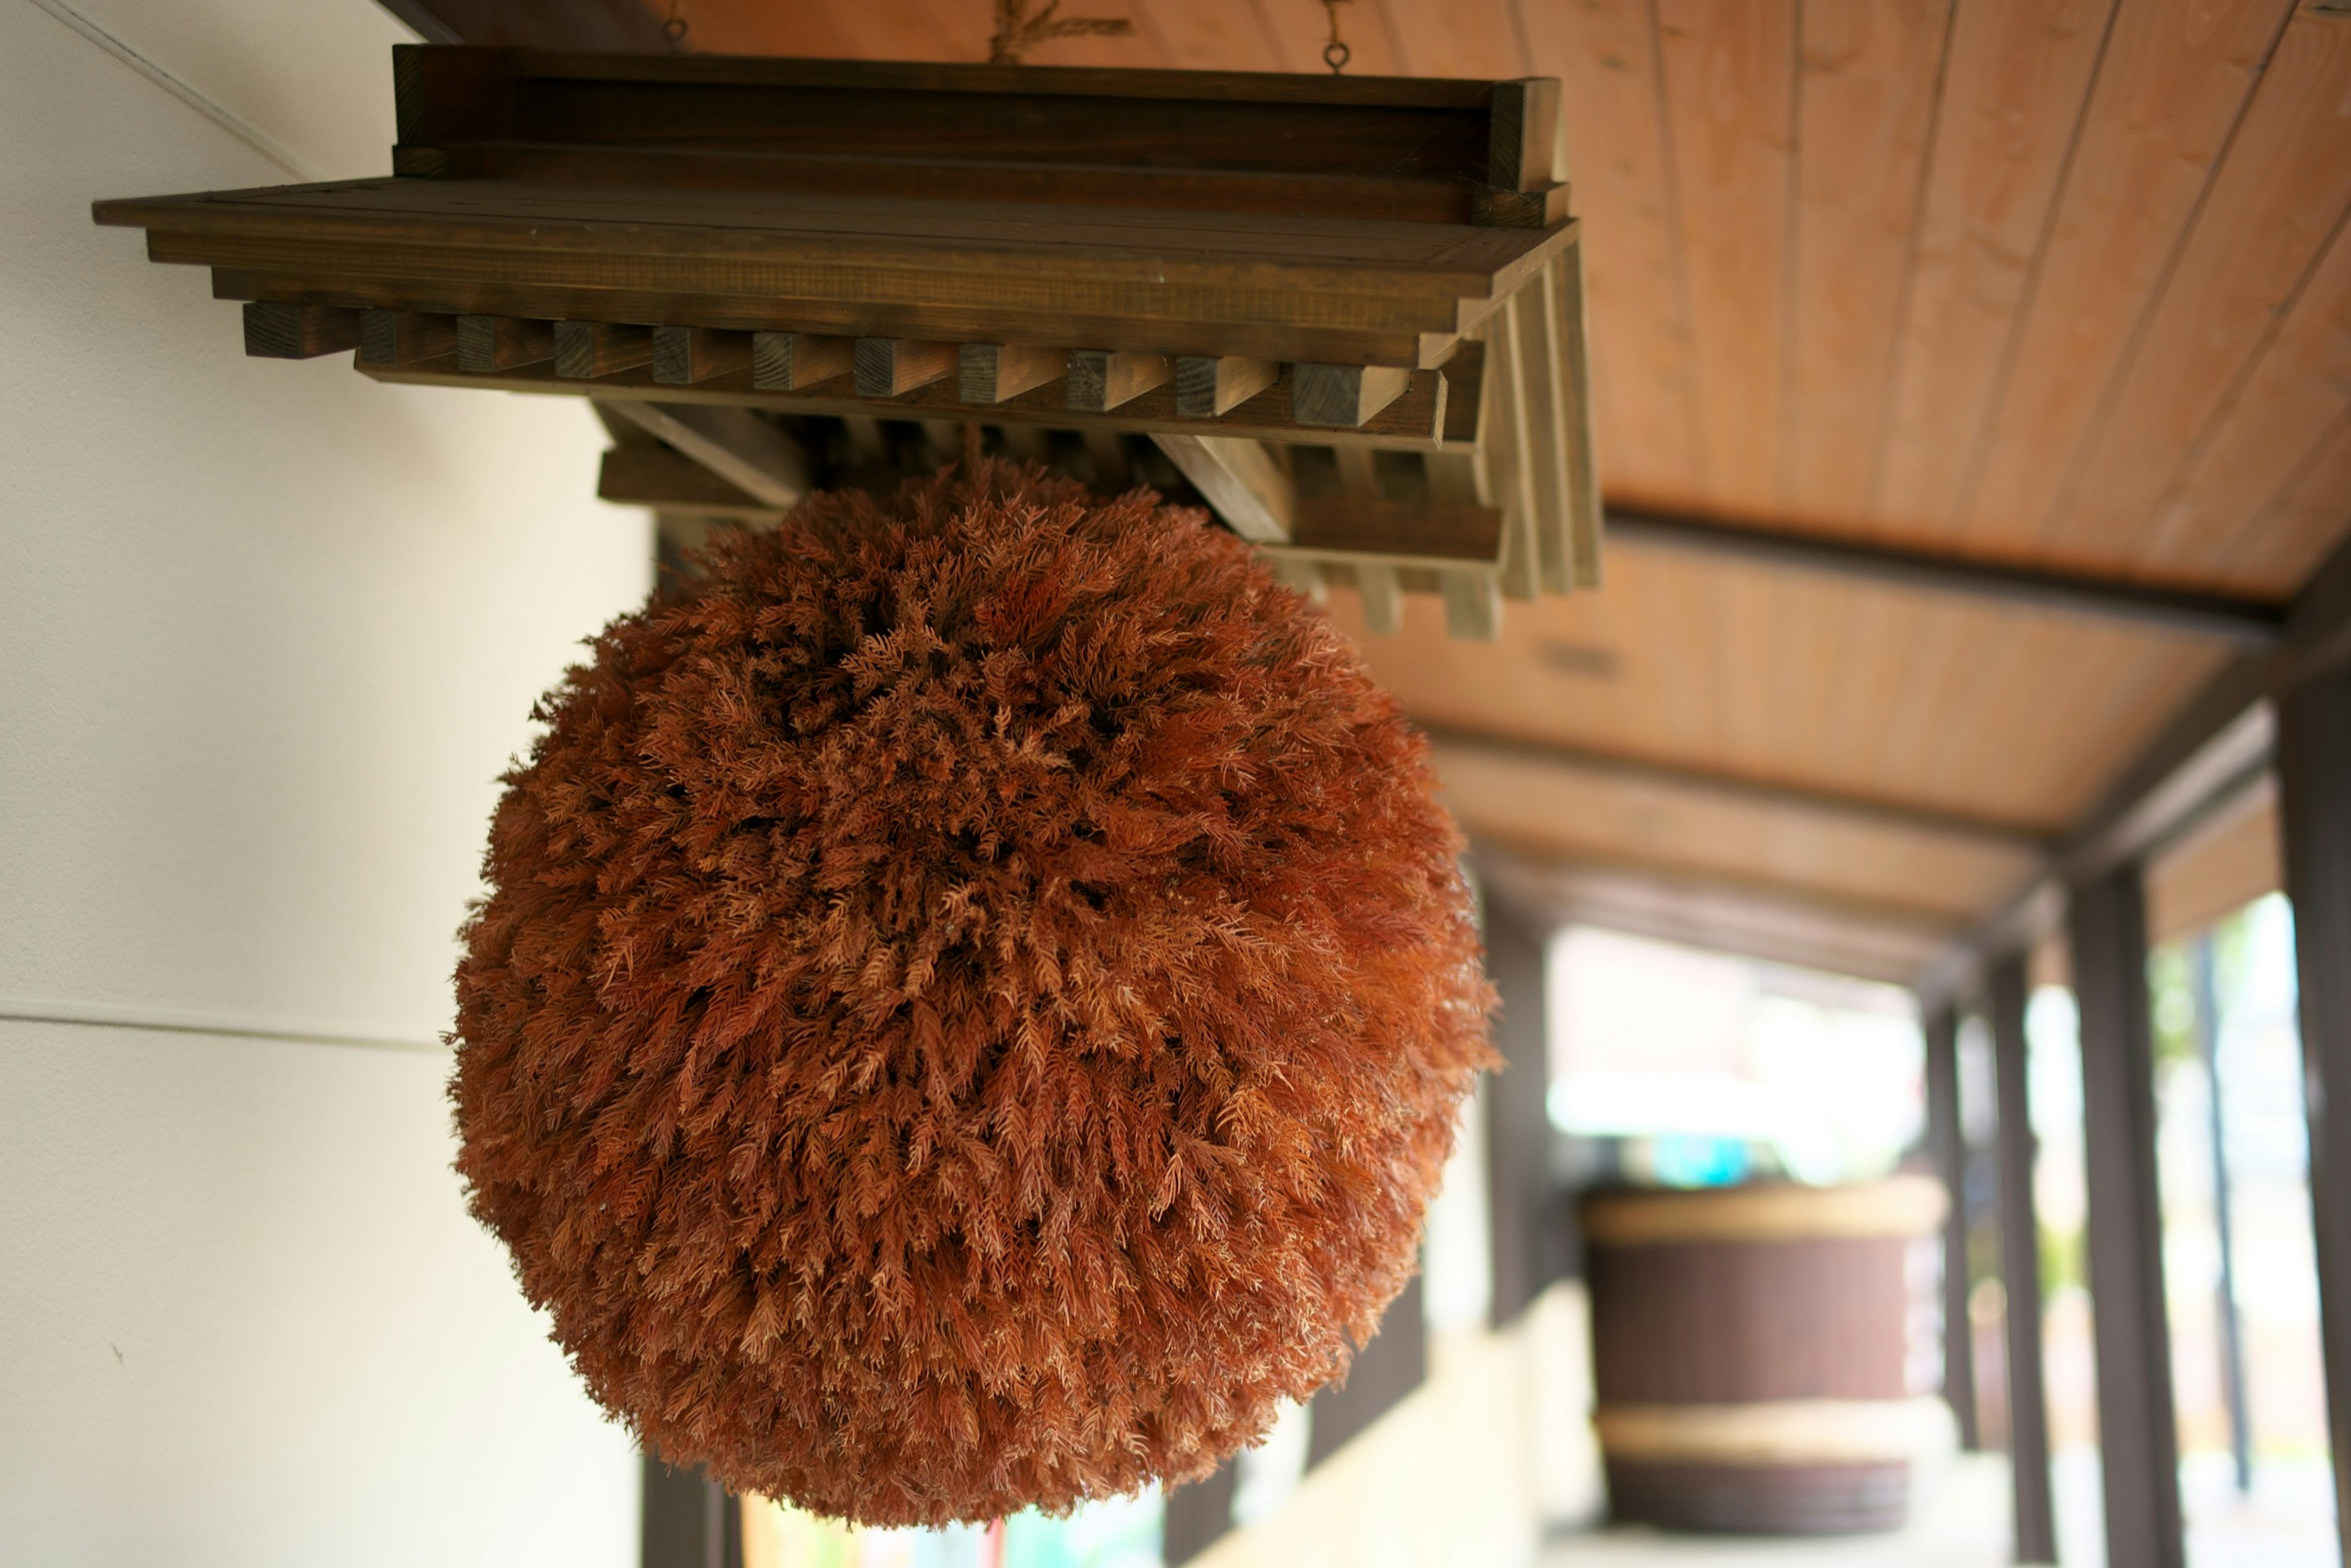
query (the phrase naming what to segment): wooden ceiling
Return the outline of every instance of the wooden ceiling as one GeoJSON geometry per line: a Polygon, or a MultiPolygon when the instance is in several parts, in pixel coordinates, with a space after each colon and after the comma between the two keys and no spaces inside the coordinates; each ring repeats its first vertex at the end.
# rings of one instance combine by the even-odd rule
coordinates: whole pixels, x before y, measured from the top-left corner
{"type": "MultiPolygon", "coordinates": [[[[2345,534],[2351,508],[2351,0],[1350,0],[1337,11],[1357,72],[1563,78],[1568,163],[1584,227],[1600,472],[1611,504],[2108,577],[2285,600],[2345,534]]],[[[1896,976],[1917,949],[1869,935],[1900,929],[1931,945],[1998,904],[2032,875],[2040,838],[2073,822],[2229,652],[2217,641],[1720,558],[1674,554],[1622,540],[1602,591],[1512,609],[1499,643],[1447,642],[1432,604],[1415,604],[1401,636],[1362,640],[1374,668],[1435,732],[1457,810],[1533,883],[1610,886],[1618,909],[1782,911],[1784,940],[1831,963],[1896,976]],[[1802,936],[1842,920],[1852,942],[1802,936]]],[[[694,48],[826,57],[976,61],[986,55],[992,0],[679,0],[694,48]]],[[[1317,70],[1327,24],[1319,0],[1063,0],[1067,14],[1128,17],[1132,36],[1054,41],[1029,63],[1317,70]]],[[[1361,631],[1345,591],[1334,612],[1361,631]]]]}

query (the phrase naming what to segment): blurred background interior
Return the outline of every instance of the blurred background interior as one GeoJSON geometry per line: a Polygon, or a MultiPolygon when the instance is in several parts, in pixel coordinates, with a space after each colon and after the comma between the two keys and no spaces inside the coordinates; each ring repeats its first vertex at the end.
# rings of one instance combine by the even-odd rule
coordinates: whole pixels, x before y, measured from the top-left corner
{"type": "MultiPolygon", "coordinates": [[[[1145,1568],[1145,1564],[2336,1563],[2351,1360],[2351,5],[2313,0],[1353,0],[1341,11],[1358,73],[1562,77],[1577,210],[1585,214],[1599,462],[1613,517],[1605,589],[1511,609],[1497,641],[1453,641],[1429,599],[1377,638],[1344,588],[1330,608],[1425,727],[1473,850],[1510,1071],[1480,1089],[1409,1289],[1353,1373],[1210,1482],[1080,1511],[941,1532],[854,1532],[647,1464],[587,1400],[459,1200],[444,1099],[448,970],[497,777],[580,639],[647,592],[657,551],[701,525],[591,498],[604,430],[569,400],[465,396],[240,358],[235,313],[87,216],[93,197],[377,173],[393,138],[385,54],[414,38],[661,49],[673,15],[701,49],[905,59],[980,57],[987,0],[0,0],[0,343],[14,371],[0,402],[0,1563],[553,1563],[665,1568],[1145,1568]]],[[[1050,44],[1036,63],[1315,70],[1330,18],[1315,0],[1090,0],[1134,33],[1050,44]]],[[[1053,455],[1081,477],[1178,479],[1117,444],[1053,455]]],[[[929,432],[848,432],[884,470],[936,461],[929,432]]]]}

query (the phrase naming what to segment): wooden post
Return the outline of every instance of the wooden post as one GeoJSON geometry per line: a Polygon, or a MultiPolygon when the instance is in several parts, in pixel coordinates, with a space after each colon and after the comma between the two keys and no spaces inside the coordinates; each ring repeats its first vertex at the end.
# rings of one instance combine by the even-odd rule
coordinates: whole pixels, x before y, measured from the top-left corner
{"type": "Polygon", "coordinates": [[[2147,949],[2142,876],[2137,862],[2127,862],[2071,890],[2067,926],[2081,1024],[2089,1255],[2106,1534],[2110,1563],[2139,1568],[2181,1568],[2184,1557],[2155,1142],[2152,1028],[2146,970],[2147,949]]]}
{"type": "Polygon", "coordinates": [[[1488,1080],[1484,1103],[1492,1283],[1491,1322],[1499,1328],[1517,1319],[1552,1282],[1574,1271],[1571,1212],[1566,1197],[1553,1186],[1547,1101],[1549,1076],[1544,935],[1489,894],[1482,903],[1488,974],[1501,998],[1493,1042],[1504,1060],[1503,1070],[1488,1080]]]}
{"type": "Polygon", "coordinates": [[[2288,690],[2279,703],[2279,766],[2284,879],[2294,912],[2309,1134],[2309,1176],[2320,1292],[2321,1331],[2338,1527],[2345,1559],[2351,1562],[2351,666],[2339,664],[2288,690]]]}
{"type": "Polygon", "coordinates": [[[1210,1477],[1167,1491],[1164,1515],[1162,1559],[1167,1568],[1178,1568],[1206,1550],[1231,1529],[1231,1509],[1237,1479],[1233,1461],[1228,1460],[1210,1477]]]}
{"type": "Polygon", "coordinates": [[[649,1455],[643,1459],[640,1561],[643,1568],[744,1568],[740,1502],[698,1468],[677,1470],[649,1455]]]}
{"type": "Polygon", "coordinates": [[[2056,1559],[2043,1351],[2042,1300],[2034,1182],[2037,1144],[2031,1120],[2025,1020],[2029,993],[2026,955],[2009,954],[1990,967],[1987,988],[1998,1106],[1998,1204],[2006,1302],[2006,1339],[2015,1554],[2019,1563],[2055,1563],[2056,1559]]]}
{"type": "Polygon", "coordinates": [[[1943,1267],[1943,1392],[1959,1426],[1961,1446],[1971,1452],[1980,1447],[1968,1301],[1969,1286],[1965,1186],[1966,1152],[1959,1113],[1957,1055],[1958,1015],[1948,1002],[1928,1014],[1924,1021],[1926,1105],[1928,1151],[1949,1197],[1944,1224],[1943,1267]]]}

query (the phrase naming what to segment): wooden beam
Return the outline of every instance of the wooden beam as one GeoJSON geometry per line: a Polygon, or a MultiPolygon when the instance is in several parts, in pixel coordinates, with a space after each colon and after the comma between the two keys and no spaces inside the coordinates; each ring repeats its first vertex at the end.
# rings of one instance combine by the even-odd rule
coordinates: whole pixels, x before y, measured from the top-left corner
{"type": "Polygon", "coordinates": [[[244,351],[250,357],[307,359],[356,349],[360,342],[360,321],[357,310],[318,306],[256,302],[243,307],[244,351]]]}
{"type": "Polygon", "coordinates": [[[648,327],[560,320],[554,325],[555,374],[567,379],[594,379],[653,363],[653,333],[648,327]]]}
{"type": "Polygon", "coordinates": [[[2155,1138],[2156,1109],[2144,903],[2139,867],[2132,862],[2069,890],[2069,952],[2079,1013],[2085,1114],[2085,1162],[2089,1204],[2087,1232],[2107,1554],[2110,1562],[2147,1568],[2182,1568],[2184,1553],[2155,1138]]]}
{"type": "Polygon", "coordinates": [[[521,45],[542,48],[662,53],[671,48],[657,16],[639,0],[379,0],[385,9],[404,22],[428,42],[444,44],[521,45]]]}
{"type": "Polygon", "coordinates": [[[601,463],[598,497],[613,504],[642,506],[664,512],[728,517],[747,523],[774,523],[785,514],[783,508],[760,501],[695,460],[664,444],[616,447],[606,452],[601,463]]]}
{"type": "Polygon", "coordinates": [[[1554,183],[1554,162],[1559,142],[1561,83],[1557,78],[1543,77],[1495,82],[1490,120],[1487,183],[1493,189],[1514,192],[1536,192],[1554,183]]]}
{"type": "Polygon", "coordinates": [[[782,331],[753,332],[751,385],[761,391],[796,391],[853,374],[855,339],[782,331]]]}
{"type": "Polygon", "coordinates": [[[1446,567],[1437,572],[1448,636],[1464,641],[1494,641],[1499,638],[1501,613],[1499,574],[1493,569],[1481,567],[1446,567]]]}
{"type": "Polygon", "coordinates": [[[391,366],[413,363],[454,353],[456,346],[456,323],[453,316],[405,311],[371,309],[360,312],[359,360],[360,363],[391,366]]]}
{"type": "Polygon", "coordinates": [[[964,402],[991,406],[1058,380],[1065,373],[1069,356],[1065,350],[1028,345],[966,343],[960,346],[958,390],[964,402]]]}
{"type": "Polygon", "coordinates": [[[1881,543],[1797,532],[1780,528],[1612,506],[1605,519],[1609,539],[1621,547],[1677,549],[1735,558],[1788,570],[1836,574],[1896,586],[2109,620],[2146,629],[2209,638],[2256,650],[2274,646],[2286,635],[2286,605],[2220,593],[2165,588],[2116,579],[1983,560],[1881,543]]]}
{"type": "Polygon", "coordinates": [[[1997,1194],[2004,1292],[2009,1441],[2012,1483],[2014,1560],[2021,1564],[2053,1563],[2057,1562],[2043,1362],[2039,1225],[2035,1192],[2037,1143],[2031,1121],[2026,1015],[2029,993],[2026,954],[2018,950],[2001,956],[1988,970],[1985,1002],[1993,1045],[1995,1090],[1998,1105],[1997,1194]]]}
{"type": "Polygon", "coordinates": [[[957,346],[947,342],[862,336],[855,340],[853,358],[855,388],[862,398],[893,399],[948,377],[959,369],[957,346]]]}
{"type": "Polygon", "coordinates": [[[1958,1055],[1959,1015],[1948,1001],[1928,1011],[1923,1018],[1925,1095],[1928,1148],[1949,1200],[1942,1228],[1941,1393],[1958,1425],[1960,1448],[1970,1452],[1981,1448],[1970,1311],[1967,1182],[1968,1152],[1960,1113],[1958,1055]]]}
{"type": "Polygon", "coordinates": [[[1295,489],[1289,474],[1274,459],[1261,442],[1238,438],[1161,433],[1154,434],[1154,442],[1235,532],[1256,543],[1280,543],[1291,538],[1296,507],[1295,489]]]}
{"type": "Polygon", "coordinates": [[[798,504],[810,487],[809,458],[798,443],[769,421],[745,410],[713,406],[599,400],[607,412],[633,422],[761,504],[784,511],[798,504]]]}
{"type": "Polygon", "coordinates": [[[1182,356],[1176,360],[1176,413],[1185,418],[1218,417],[1273,385],[1281,369],[1277,361],[1234,356],[1182,356]]]}
{"type": "Polygon", "coordinates": [[[2286,888],[2293,904],[2308,1122],[2309,1175],[2320,1297],[2320,1329],[2340,1544],[2351,1562],[2351,667],[2330,661],[2286,694],[2281,704],[2279,764],[2282,834],[2286,888]]]}
{"type": "Polygon", "coordinates": [[[751,333],[695,327],[663,326],[653,330],[653,371],[655,382],[671,385],[691,384],[749,369],[752,356],[751,333]]]}
{"type": "Polygon", "coordinates": [[[1395,635],[1402,630],[1403,610],[1401,586],[1396,569],[1389,563],[1370,561],[1355,562],[1353,570],[1367,632],[1375,636],[1395,635]]]}
{"type": "Polygon", "coordinates": [[[1074,350],[1068,354],[1066,398],[1070,409],[1099,414],[1123,406],[1144,393],[1166,384],[1174,375],[1173,360],[1162,354],[1098,350],[1074,350]]]}
{"type": "Polygon", "coordinates": [[[504,372],[553,360],[555,352],[552,322],[504,316],[470,314],[458,317],[456,366],[463,374],[482,375],[504,372]]]}
{"type": "Polygon", "coordinates": [[[1329,428],[1359,428],[1402,394],[1410,378],[1411,371],[1398,366],[1324,364],[1300,362],[1292,370],[1292,417],[1302,425],[1329,428]]]}

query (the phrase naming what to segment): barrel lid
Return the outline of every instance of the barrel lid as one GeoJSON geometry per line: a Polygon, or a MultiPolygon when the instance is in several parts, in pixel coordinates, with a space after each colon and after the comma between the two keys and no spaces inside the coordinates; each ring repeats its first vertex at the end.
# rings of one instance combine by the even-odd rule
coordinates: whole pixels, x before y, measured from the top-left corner
{"type": "Polygon", "coordinates": [[[1826,1239],[1911,1238],[1931,1234],[1940,1226],[1948,1207],[1943,1184],[1926,1176],[1903,1175],[1871,1183],[1820,1187],[1781,1182],[1715,1189],[1601,1193],[1585,1198],[1583,1212],[1587,1239],[1601,1246],[1631,1247],[1696,1242],[1762,1242],[1826,1239]]]}

